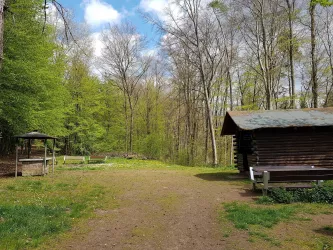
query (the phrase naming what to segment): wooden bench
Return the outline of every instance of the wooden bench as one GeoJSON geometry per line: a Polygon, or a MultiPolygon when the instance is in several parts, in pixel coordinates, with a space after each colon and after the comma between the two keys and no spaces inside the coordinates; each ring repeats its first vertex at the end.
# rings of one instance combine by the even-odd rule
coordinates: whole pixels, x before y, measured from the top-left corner
{"type": "Polygon", "coordinates": [[[68,160],[75,161],[79,161],[83,163],[85,162],[85,157],[83,156],[66,156],[65,154],[64,159],[63,165],[64,164],[65,164],[67,159],[68,162],[68,160]]]}
{"type": "Polygon", "coordinates": [[[263,172],[268,170],[281,169],[311,169],[315,167],[313,166],[261,166],[259,167],[250,167],[249,169],[250,174],[250,178],[253,184],[253,189],[256,189],[256,184],[261,183],[263,183],[263,172]]]}
{"type": "Polygon", "coordinates": [[[106,162],[107,156],[97,156],[91,155],[93,156],[89,156],[88,159],[88,163],[97,162],[103,162],[104,164],[105,160],[106,162]]]}
{"type": "Polygon", "coordinates": [[[260,167],[250,168],[250,173],[255,189],[255,184],[262,181],[264,185],[264,194],[267,194],[267,190],[269,189],[269,183],[277,183],[300,182],[310,182],[317,181],[317,184],[324,180],[333,180],[333,169],[329,168],[316,168],[313,166],[289,166],[281,167],[273,166],[275,167],[269,166],[271,167],[260,167]]]}

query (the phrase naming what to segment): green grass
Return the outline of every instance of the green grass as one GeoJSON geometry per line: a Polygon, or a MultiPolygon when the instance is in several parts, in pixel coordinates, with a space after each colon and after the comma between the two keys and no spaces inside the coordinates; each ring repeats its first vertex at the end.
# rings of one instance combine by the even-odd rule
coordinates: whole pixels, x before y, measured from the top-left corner
{"type": "Polygon", "coordinates": [[[250,225],[259,225],[268,228],[270,228],[280,222],[280,221],[289,219],[297,213],[296,207],[290,206],[276,207],[260,207],[256,206],[254,207],[247,204],[242,204],[234,202],[234,203],[225,204],[224,207],[227,213],[227,218],[233,222],[236,228],[241,229],[248,229],[250,225]]]}
{"type": "Polygon", "coordinates": [[[228,229],[231,233],[232,228],[238,232],[247,232],[249,237],[248,241],[257,246],[264,244],[267,248],[272,247],[287,247],[289,250],[289,244],[302,244],[300,248],[305,247],[311,249],[329,249],[332,244],[333,227],[330,225],[319,228],[316,228],[313,223],[313,216],[319,216],[322,214],[331,214],[331,204],[309,203],[300,203],[284,205],[271,203],[271,200],[264,199],[260,201],[260,205],[253,203],[243,203],[235,202],[222,204],[220,209],[219,218],[224,233],[228,229]],[[276,230],[280,227],[278,223],[283,223],[286,227],[293,227],[293,224],[298,224],[298,229],[290,236],[290,242],[283,236],[279,235],[276,230]],[[310,227],[318,235],[312,235],[309,239],[304,232],[303,227],[310,227]],[[315,237],[315,241],[310,240],[315,237]]]}
{"type": "Polygon", "coordinates": [[[300,212],[296,206],[266,205],[267,206],[233,202],[223,204],[223,208],[220,213],[219,219],[224,228],[228,228],[227,220],[234,224],[235,229],[246,230],[249,236],[248,241],[254,243],[260,240],[266,242],[272,246],[281,246],[281,242],[277,239],[269,235],[268,230],[280,222],[284,222],[297,219],[296,214],[300,212]]]}
{"type": "Polygon", "coordinates": [[[71,225],[71,219],[66,213],[66,209],[63,207],[54,207],[31,205],[6,205],[4,206],[0,206],[0,217],[2,222],[0,224],[0,247],[6,249],[17,249],[29,247],[35,247],[50,235],[68,230],[71,225]]]}
{"type": "Polygon", "coordinates": [[[281,243],[277,240],[269,236],[265,233],[260,231],[250,231],[249,234],[250,235],[252,240],[249,241],[254,241],[254,238],[258,238],[271,243],[272,245],[277,246],[281,246],[281,243]]]}
{"type": "MultiPolygon", "coordinates": [[[[214,176],[220,173],[223,168],[195,167],[187,167],[176,165],[163,163],[159,161],[150,161],[134,159],[124,159],[118,158],[108,159],[106,164],[95,165],[91,164],[73,165],[62,165],[60,156],[54,177],[52,174],[42,177],[23,177],[2,179],[0,183],[0,249],[25,249],[34,248],[42,246],[51,239],[57,237],[71,228],[77,223],[93,216],[95,216],[93,212],[96,208],[103,208],[103,206],[113,207],[117,207],[116,193],[120,191],[113,185],[109,185],[110,181],[104,176],[105,171],[132,171],[145,170],[152,171],[156,170],[171,171],[181,171],[185,174],[192,175],[199,173],[205,173],[214,176]]],[[[179,197],[170,195],[157,200],[160,206],[168,209],[178,202],[179,197]]],[[[226,174],[236,172],[229,168],[226,174]]]]}
{"type": "Polygon", "coordinates": [[[53,179],[51,176],[41,177],[10,178],[2,180],[0,184],[0,249],[24,249],[35,248],[47,240],[61,233],[69,230],[76,221],[86,218],[92,215],[92,211],[100,206],[100,203],[105,195],[105,191],[103,187],[94,183],[90,183],[88,179],[73,175],[67,174],[62,176],[56,175],[53,179]]]}
{"type": "MultiPolygon", "coordinates": [[[[116,158],[108,159],[106,164],[92,164],[62,165],[61,156],[55,169],[55,174],[42,177],[25,177],[1,179],[0,184],[0,249],[27,249],[39,247],[43,249],[49,245],[52,238],[56,244],[58,238],[65,237],[73,226],[80,225],[87,219],[98,215],[93,212],[98,208],[107,209],[118,207],[117,197],[123,189],[110,180],[105,172],[121,171],[125,176],[127,171],[157,171],[165,172],[172,171],[176,174],[195,176],[208,184],[212,181],[228,181],[229,176],[238,172],[231,167],[187,167],[158,161],[116,158]]],[[[181,197],[171,194],[158,199],[157,203],[162,209],[169,210],[175,208],[181,197]]],[[[138,234],[138,230],[133,233],[138,234]]]]}

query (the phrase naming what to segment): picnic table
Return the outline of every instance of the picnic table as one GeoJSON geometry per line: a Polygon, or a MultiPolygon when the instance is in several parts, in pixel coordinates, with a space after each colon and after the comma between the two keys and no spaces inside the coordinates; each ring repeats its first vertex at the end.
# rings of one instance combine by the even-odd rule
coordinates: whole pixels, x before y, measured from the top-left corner
{"type": "Polygon", "coordinates": [[[261,182],[265,185],[263,190],[266,194],[269,187],[269,183],[276,182],[284,183],[291,182],[308,182],[317,181],[317,184],[324,180],[333,180],[333,168],[326,168],[310,166],[264,166],[262,167],[251,167],[250,170],[251,179],[253,183],[253,187],[255,188],[255,184],[261,182]]]}

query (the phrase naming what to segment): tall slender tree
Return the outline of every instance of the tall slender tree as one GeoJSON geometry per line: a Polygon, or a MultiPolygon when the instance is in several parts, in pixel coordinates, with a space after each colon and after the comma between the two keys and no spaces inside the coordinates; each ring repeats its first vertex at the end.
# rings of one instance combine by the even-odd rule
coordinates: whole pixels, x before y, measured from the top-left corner
{"type": "Polygon", "coordinates": [[[135,27],[130,23],[126,22],[119,25],[110,26],[108,30],[103,33],[103,41],[105,48],[102,53],[101,65],[104,70],[104,74],[105,78],[112,81],[123,92],[124,100],[124,110],[126,118],[126,122],[128,137],[128,148],[129,152],[133,152],[133,143],[134,123],[135,109],[138,99],[139,84],[147,70],[149,65],[149,58],[143,56],[143,52],[146,47],[146,42],[143,36],[139,35],[135,27]]]}

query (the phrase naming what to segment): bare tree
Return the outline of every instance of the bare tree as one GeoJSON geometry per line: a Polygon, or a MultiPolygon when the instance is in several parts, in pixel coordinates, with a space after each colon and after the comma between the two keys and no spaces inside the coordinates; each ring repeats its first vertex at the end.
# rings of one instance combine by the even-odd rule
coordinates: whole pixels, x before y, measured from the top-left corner
{"type": "Polygon", "coordinates": [[[133,150],[133,139],[134,121],[135,109],[138,99],[139,83],[149,67],[149,58],[144,58],[143,53],[146,45],[144,37],[138,34],[135,27],[131,24],[126,22],[119,25],[110,26],[108,30],[104,32],[102,40],[105,48],[103,49],[101,59],[101,64],[106,79],[113,81],[116,86],[121,90],[124,96],[124,109],[126,120],[126,129],[128,137],[128,149],[131,153],[133,150]]]}
{"type": "Polygon", "coordinates": [[[294,22],[293,22],[295,18],[295,6],[296,0],[284,0],[286,1],[287,9],[286,7],[288,19],[288,31],[289,38],[288,36],[289,44],[288,42],[289,61],[290,81],[290,85],[291,103],[290,107],[295,109],[295,83],[294,62],[295,45],[294,30],[294,22]]]}
{"type": "Polygon", "coordinates": [[[256,57],[258,63],[250,65],[255,72],[261,76],[265,93],[266,102],[265,109],[271,109],[274,96],[274,91],[276,91],[280,79],[279,75],[281,71],[280,68],[282,64],[283,55],[279,50],[279,36],[284,25],[284,21],[281,17],[281,10],[277,0],[273,1],[257,0],[253,1],[248,1],[242,2],[244,8],[243,13],[243,26],[242,30],[245,43],[251,50],[256,57]]]}
{"type": "Polygon", "coordinates": [[[317,73],[317,69],[316,48],[316,28],[315,15],[315,11],[317,4],[315,1],[311,0],[309,6],[309,12],[311,23],[310,27],[311,35],[311,68],[312,98],[312,103],[314,108],[318,108],[318,90],[317,73]]]}
{"type": "Polygon", "coordinates": [[[204,103],[213,158],[213,165],[216,165],[218,160],[217,156],[217,152],[213,114],[211,106],[212,96],[212,86],[216,77],[216,73],[220,66],[222,59],[219,48],[220,38],[215,35],[218,34],[215,20],[212,16],[211,8],[208,10],[207,6],[203,6],[200,0],[184,0],[180,1],[175,1],[175,7],[179,10],[178,17],[170,8],[166,13],[169,21],[162,23],[152,19],[149,19],[152,23],[156,25],[159,29],[168,34],[173,38],[174,42],[186,46],[190,54],[189,59],[198,72],[198,77],[201,88],[201,92],[204,103]]]}

